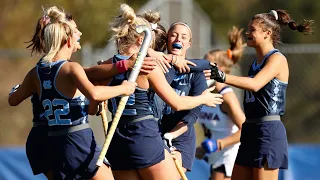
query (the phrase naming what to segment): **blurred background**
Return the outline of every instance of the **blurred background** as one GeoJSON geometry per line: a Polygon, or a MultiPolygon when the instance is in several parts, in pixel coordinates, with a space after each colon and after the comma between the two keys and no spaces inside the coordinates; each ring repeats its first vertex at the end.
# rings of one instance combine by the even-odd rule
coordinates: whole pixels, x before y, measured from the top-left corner
{"type": "MultiPolygon", "coordinates": [[[[48,0],[44,1],[38,0],[0,0],[0,80],[0,115],[0,179],[43,179],[42,176],[33,176],[25,155],[25,142],[32,125],[32,114],[30,100],[25,101],[16,107],[10,107],[7,102],[8,95],[13,85],[21,83],[26,74],[35,64],[41,56],[32,56],[26,48],[33,35],[37,21],[42,15],[42,7],[55,5],[72,14],[79,28],[83,34],[81,38],[82,49],[73,56],[72,60],[79,62],[84,66],[90,66],[95,65],[97,60],[110,58],[116,51],[114,44],[110,39],[110,33],[108,24],[113,17],[118,15],[118,11],[120,3],[126,3],[133,7],[138,14],[148,10],[155,10],[160,12],[162,17],[161,24],[168,28],[170,24],[176,21],[183,21],[187,23],[193,32],[193,44],[188,54],[188,58],[202,58],[207,51],[218,48],[228,49],[227,32],[233,25],[246,29],[249,21],[254,14],[268,12],[272,9],[285,9],[290,13],[293,19],[299,22],[304,19],[310,19],[315,20],[315,33],[311,36],[305,36],[288,28],[284,27],[281,35],[283,44],[277,47],[288,58],[290,70],[290,78],[287,93],[287,100],[286,113],[282,119],[287,129],[288,140],[290,145],[289,152],[289,170],[280,172],[280,179],[318,179],[317,165],[320,164],[320,105],[320,80],[320,35],[317,30],[320,26],[320,0],[271,0],[267,1],[261,0],[122,0],[48,0]],[[27,170],[22,172],[15,172],[22,168],[27,170]]],[[[247,48],[241,62],[233,70],[234,74],[246,76],[248,68],[254,57],[254,50],[247,48]]],[[[209,173],[208,166],[202,161],[196,160],[193,172],[188,174],[190,180],[195,179],[199,180],[208,179],[209,173]]],[[[99,142],[104,140],[102,126],[99,118],[90,117],[91,123],[99,142]]],[[[197,145],[203,140],[203,134],[197,123],[197,145]]],[[[236,90],[241,102],[243,94],[242,90],[236,90]]]]}

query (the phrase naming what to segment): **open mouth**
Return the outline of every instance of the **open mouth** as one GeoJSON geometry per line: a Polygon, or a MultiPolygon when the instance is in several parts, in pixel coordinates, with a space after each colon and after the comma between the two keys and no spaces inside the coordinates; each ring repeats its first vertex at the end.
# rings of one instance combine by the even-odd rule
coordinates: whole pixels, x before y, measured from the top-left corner
{"type": "Polygon", "coordinates": [[[177,43],[173,43],[175,44],[172,44],[172,48],[175,49],[179,49],[179,50],[183,48],[181,44],[177,43]]]}
{"type": "Polygon", "coordinates": [[[247,40],[253,40],[253,38],[247,37],[247,40]]]}
{"type": "Polygon", "coordinates": [[[79,42],[80,42],[80,38],[76,41],[79,42]]]}

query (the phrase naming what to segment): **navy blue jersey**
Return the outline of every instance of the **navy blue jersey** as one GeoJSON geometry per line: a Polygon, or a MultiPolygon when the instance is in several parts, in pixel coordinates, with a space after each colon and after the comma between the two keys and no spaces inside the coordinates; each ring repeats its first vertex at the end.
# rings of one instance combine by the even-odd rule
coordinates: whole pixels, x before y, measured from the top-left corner
{"type": "Polygon", "coordinates": [[[189,65],[190,69],[190,72],[202,72],[204,70],[209,70],[211,68],[210,61],[205,59],[187,59],[190,61],[196,64],[198,66],[195,66],[189,65]]]}
{"type": "MultiPolygon", "coordinates": [[[[154,111],[154,116],[157,118],[161,119],[162,117],[163,111],[166,105],[166,103],[156,94],[152,88],[151,87],[148,93],[150,101],[150,105],[152,108],[153,113],[154,111]]],[[[208,60],[202,59],[187,59],[190,61],[196,64],[198,66],[195,66],[189,65],[190,69],[190,73],[194,72],[198,73],[199,72],[203,72],[203,70],[211,69],[210,68],[210,63],[208,60]]],[[[170,67],[169,72],[165,73],[165,77],[168,83],[171,84],[176,76],[178,76],[179,72],[175,69],[170,67]]]]}
{"type": "MultiPolygon", "coordinates": [[[[148,91],[147,89],[143,89],[138,87],[136,87],[134,94],[130,95],[123,112],[120,120],[124,121],[128,121],[133,120],[137,118],[143,117],[147,115],[152,115],[153,113],[151,107],[149,106],[148,91]]],[[[124,80],[128,80],[131,71],[126,71],[128,72],[121,73],[114,76],[111,81],[109,85],[109,86],[113,86],[120,85],[124,80]]],[[[118,106],[122,96],[117,96],[117,97],[109,99],[108,103],[108,107],[113,116],[114,115],[115,115],[118,106]]],[[[113,63],[118,62],[116,61],[124,60],[130,58],[127,56],[123,56],[118,54],[113,57],[113,63]]]]}
{"type": "Polygon", "coordinates": [[[64,60],[60,60],[55,62],[49,63],[42,62],[37,65],[37,70],[38,76],[40,83],[41,89],[39,98],[42,105],[44,109],[44,117],[48,122],[48,126],[68,125],[70,126],[88,123],[88,106],[89,102],[83,94],[79,96],[74,98],[70,98],[63,95],[56,87],[56,77],[59,71],[63,64],[68,62],[64,60]]]}
{"type": "Polygon", "coordinates": [[[44,114],[44,109],[42,105],[40,99],[39,101],[39,97],[37,93],[34,93],[31,98],[32,109],[33,113],[33,122],[47,122],[46,119],[42,118],[41,118],[44,114]]]}
{"type": "MultiPolygon", "coordinates": [[[[177,74],[171,83],[171,87],[175,90],[178,95],[183,96],[194,96],[201,95],[207,88],[205,77],[203,73],[201,72],[193,72],[195,73],[183,74],[177,74]]],[[[196,121],[201,110],[202,106],[199,106],[191,110],[177,111],[177,112],[172,109],[169,105],[166,105],[163,111],[163,116],[161,122],[162,131],[167,132],[171,130],[177,123],[181,121],[188,125],[189,126],[193,126],[193,125],[196,121]]]]}
{"type": "MultiPolygon", "coordinates": [[[[245,114],[247,119],[257,118],[270,115],[283,115],[285,110],[286,93],[287,83],[279,81],[276,77],[269,82],[262,88],[258,92],[254,92],[245,90],[244,99],[244,108],[245,114]]],[[[252,78],[264,67],[268,59],[272,54],[277,53],[281,53],[276,48],[266,55],[261,63],[257,65],[255,59],[249,70],[248,76],[252,78]]]]}

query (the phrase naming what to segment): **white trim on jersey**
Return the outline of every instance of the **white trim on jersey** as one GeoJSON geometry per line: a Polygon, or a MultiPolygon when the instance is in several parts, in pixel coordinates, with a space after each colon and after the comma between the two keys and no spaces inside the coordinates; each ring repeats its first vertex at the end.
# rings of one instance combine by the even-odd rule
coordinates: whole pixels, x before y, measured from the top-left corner
{"type": "Polygon", "coordinates": [[[221,95],[223,95],[230,92],[233,92],[233,89],[231,87],[227,87],[225,88],[221,91],[220,92],[221,95]]]}

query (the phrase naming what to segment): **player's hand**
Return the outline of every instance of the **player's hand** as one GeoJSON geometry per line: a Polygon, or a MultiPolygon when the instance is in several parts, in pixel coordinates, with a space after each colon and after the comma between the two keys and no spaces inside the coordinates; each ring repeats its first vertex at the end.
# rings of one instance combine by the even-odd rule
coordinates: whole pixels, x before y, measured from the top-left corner
{"type": "Polygon", "coordinates": [[[188,60],[184,60],[186,59],[182,56],[173,55],[173,59],[174,58],[172,62],[177,70],[180,72],[178,73],[188,73],[190,72],[190,68],[189,65],[196,66],[196,64],[188,60]]]}
{"type": "Polygon", "coordinates": [[[211,74],[211,70],[204,70],[203,72],[205,76],[206,80],[210,80],[211,74]]]}
{"type": "Polygon", "coordinates": [[[141,67],[140,72],[146,74],[147,74],[151,73],[154,68],[155,70],[155,66],[157,66],[157,62],[153,59],[155,58],[149,57],[145,57],[145,58],[141,67]]]}
{"type": "Polygon", "coordinates": [[[196,152],[195,156],[196,158],[201,160],[202,159],[205,157],[205,153],[206,153],[204,149],[202,147],[198,147],[196,148],[196,152]]]}
{"type": "Polygon", "coordinates": [[[211,93],[215,88],[216,87],[211,87],[207,89],[202,93],[201,97],[202,95],[204,102],[203,104],[208,105],[206,106],[216,107],[217,104],[222,104],[223,100],[223,96],[221,94],[215,93],[211,93]]]}
{"type": "Polygon", "coordinates": [[[216,140],[211,139],[208,139],[204,140],[201,144],[201,145],[205,152],[209,154],[213,152],[217,152],[215,151],[219,150],[218,144],[216,140]]]}
{"type": "Polygon", "coordinates": [[[134,93],[135,89],[137,85],[137,83],[135,82],[130,82],[126,80],[124,81],[123,81],[121,85],[122,86],[121,90],[122,88],[123,92],[122,94],[128,96],[134,93]]]}
{"type": "Polygon", "coordinates": [[[162,52],[160,52],[152,50],[148,50],[148,55],[153,58],[154,58],[154,60],[160,67],[164,73],[170,72],[169,71],[168,67],[169,68],[171,68],[171,66],[169,62],[168,63],[169,58],[170,60],[169,55],[167,55],[162,52]]]}
{"type": "Polygon", "coordinates": [[[211,67],[211,77],[209,78],[214,79],[219,82],[224,83],[226,79],[226,74],[218,68],[217,64],[215,63],[210,63],[211,67]]]}
{"type": "Polygon", "coordinates": [[[14,86],[13,86],[9,94],[9,96],[13,93],[17,91],[17,89],[22,85],[19,84],[14,86]]]}

